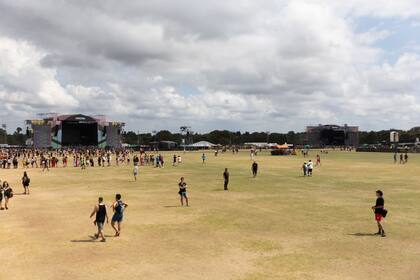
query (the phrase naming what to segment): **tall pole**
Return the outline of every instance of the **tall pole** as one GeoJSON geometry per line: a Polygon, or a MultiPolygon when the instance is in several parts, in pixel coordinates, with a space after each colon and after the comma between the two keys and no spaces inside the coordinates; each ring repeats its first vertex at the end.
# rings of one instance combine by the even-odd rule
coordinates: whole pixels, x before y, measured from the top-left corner
{"type": "Polygon", "coordinates": [[[7,125],[6,124],[2,124],[2,128],[4,129],[4,142],[3,140],[4,144],[8,145],[7,144],[7,125]]]}

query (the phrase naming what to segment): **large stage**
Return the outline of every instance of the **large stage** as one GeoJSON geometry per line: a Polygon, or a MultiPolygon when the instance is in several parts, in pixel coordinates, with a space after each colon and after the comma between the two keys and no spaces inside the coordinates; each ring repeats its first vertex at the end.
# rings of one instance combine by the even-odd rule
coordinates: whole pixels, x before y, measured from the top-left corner
{"type": "Polygon", "coordinates": [[[26,121],[27,128],[30,133],[30,143],[36,148],[51,148],[91,146],[103,148],[107,147],[116,148],[121,147],[121,133],[124,126],[123,122],[107,122],[105,116],[89,116],[80,114],[70,115],[46,114],[43,119],[29,120],[26,121]]]}

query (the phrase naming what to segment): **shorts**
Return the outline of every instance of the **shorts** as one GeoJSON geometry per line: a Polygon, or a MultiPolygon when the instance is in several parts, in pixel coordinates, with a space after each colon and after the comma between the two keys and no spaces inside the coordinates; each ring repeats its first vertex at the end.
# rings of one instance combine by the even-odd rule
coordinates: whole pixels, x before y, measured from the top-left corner
{"type": "Polygon", "coordinates": [[[181,197],[188,198],[187,196],[187,192],[181,192],[179,193],[181,197]]]}
{"type": "Polygon", "coordinates": [[[383,218],[382,215],[383,214],[375,214],[375,219],[377,222],[381,222],[382,218],[383,218]]]}
{"type": "Polygon", "coordinates": [[[113,218],[112,216],[112,221],[115,222],[122,222],[123,218],[123,214],[118,213],[114,213],[113,218]]]}
{"type": "Polygon", "coordinates": [[[136,177],[138,174],[138,169],[139,171],[138,166],[135,166],[133,172],[136,177]]]}
{"type": "Polygon", "coordinates": [[[96,223],[98,230],[103,230],[104,226],[104,222],[96,222],[96,223]]]}

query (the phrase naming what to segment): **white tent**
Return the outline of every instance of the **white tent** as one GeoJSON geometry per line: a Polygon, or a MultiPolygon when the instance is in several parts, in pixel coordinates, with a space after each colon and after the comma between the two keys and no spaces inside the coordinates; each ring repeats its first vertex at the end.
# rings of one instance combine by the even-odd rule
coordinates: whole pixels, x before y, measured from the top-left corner
{"type": "Polygon", "coordinates": [[[210,148],[220,146],[215,144],[214,144],[207,141],[201,141],[193,144],[191,144],[186,147],[197,148],[210,148]]]}

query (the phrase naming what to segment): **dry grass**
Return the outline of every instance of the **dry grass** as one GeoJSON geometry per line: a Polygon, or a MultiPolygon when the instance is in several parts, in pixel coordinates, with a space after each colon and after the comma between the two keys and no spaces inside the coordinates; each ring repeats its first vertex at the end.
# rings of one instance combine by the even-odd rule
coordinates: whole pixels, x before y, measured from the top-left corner
{"type": "MultiPolygon", "coordinates": [[[[72,168],[59,168],[43,174],[40,170],[29,170],[32,194],[28,196],[17,195],[12,199],[9,211],[0,211],[0,262],[3,268],[0,279],[110,279],[116,277],[130,279],[375,279],[381,274],[381,279],[420,279],[420,273],[420,209],[419,166],[420,156],[412,155],[408,166],[393,165],[391,154],[376,154],[333,152],[323,158],[323,167],[315,169],[313,178],[301,178],[300,166],[304,160],[300,157],[273,157],[266,155],[259,155],[260,175],[255,179],[251,178],[249,154],[244,152],[238,155],[223,154],[216,158],[208,152],[208,162],[204,167],[200,162],[200,153],[184,154],[182,166],[159,169],[142,166],[138,183],[132,180],[130,167],[95,168],[84,171],[72,168]],[[109,237],[107,243],[91,242],[90,236],[96,230],[88,216],[99,195],[103,196],[109,205],[116,193],[121,193],[128,204],[122,235],[118,238],[109,237]],[[389,214],[385,226],[388,235],[385,239],[371,235],[376,229],[370,207],[374,202],[374,192],[379,186],[383,189],[389,214]],[[185,176],[189,186],[191,208],[178,208],[177,182],[180,176],[185,176]],[[222,172],[226,166],[231,170],[230,192],[223,192],[222,172]]],[[[0,179],[9,181],[16,192],[21,192],[20,178],[22,174],[21,170],[0,170],[0,179]]],[[[108,237],[114,233],[108,225],[105,230],[108,237]]],[[[168,161],[171,154],[165,154],[168,161]]]]}

